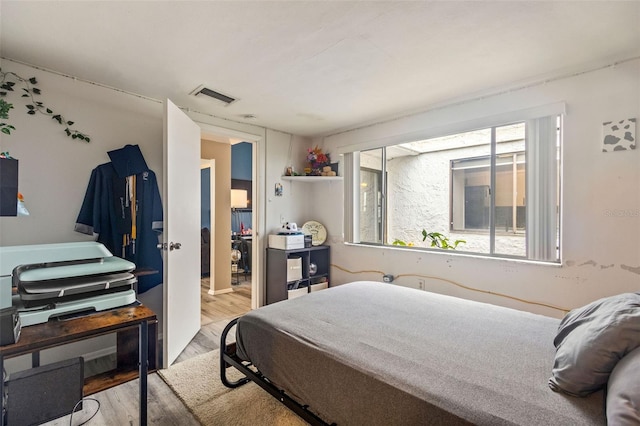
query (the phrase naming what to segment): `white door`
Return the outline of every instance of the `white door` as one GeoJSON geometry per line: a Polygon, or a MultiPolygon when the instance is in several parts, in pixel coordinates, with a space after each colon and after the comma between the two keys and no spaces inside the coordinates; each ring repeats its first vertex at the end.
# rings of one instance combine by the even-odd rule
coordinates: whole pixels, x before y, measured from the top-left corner
{"type": "Polygon", "coordinates": [[[167,98],[164,107],[164,137],[163,160],[164,183],[163,187],[164,225],[163,237],[164,249],[163,314],[163,369],[171,365],[200,329],[200,250],[200,158],[201,128],[167,98]]]}

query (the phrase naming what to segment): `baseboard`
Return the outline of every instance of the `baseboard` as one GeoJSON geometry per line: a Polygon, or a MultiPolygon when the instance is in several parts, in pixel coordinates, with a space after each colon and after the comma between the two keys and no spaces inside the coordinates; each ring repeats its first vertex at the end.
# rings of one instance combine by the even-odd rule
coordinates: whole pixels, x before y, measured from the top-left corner
{"type": "MultiPolygon", "coordinates": [[[[218,295],[223,294],[230,293],[234,291],[233,288],[229,288],[225,289],[219,290],[214,290],[212,294],[213,295],[218,295]]],[[[211,291],[210,289],[209,291],[211,291]]]]}
{"type": "Polygon", "coordinates": [[[115,346],[111,346],[109,347],[90,352],[82,355],[85,361],[89,361],[109,356],[116,353],[117,351],[117,347],[115,346]]]}

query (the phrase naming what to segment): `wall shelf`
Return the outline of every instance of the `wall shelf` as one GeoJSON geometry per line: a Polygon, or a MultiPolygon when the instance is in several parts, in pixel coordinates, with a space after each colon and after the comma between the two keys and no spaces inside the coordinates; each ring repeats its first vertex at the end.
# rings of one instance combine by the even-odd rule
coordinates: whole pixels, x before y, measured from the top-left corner
{"type": "Polygon", "coordinates": [[[344,177],[340,176],[282,176],[283,181],[284,180],[304,182],[316,182],[337,181],[342,181],[344,177]]]}

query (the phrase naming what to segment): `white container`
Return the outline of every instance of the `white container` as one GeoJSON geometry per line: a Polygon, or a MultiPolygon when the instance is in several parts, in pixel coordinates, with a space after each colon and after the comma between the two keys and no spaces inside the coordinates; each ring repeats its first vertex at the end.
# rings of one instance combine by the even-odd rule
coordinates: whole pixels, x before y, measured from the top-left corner
{"type": "Polygon", "coordinates": [[[302,279],[302,257],[292,257],[287,259],[287,282],[297,281],[302,279]]]}
{"type": "Polygon", "coordinates": [[[269,236],[268,243],[269,247],[283,250],[298,249],[304,248],[304,234],[288,235],[284,235],[270,234],[269,236]]]}
{"type": "Polygon", "coordinates": [[[304,287],[293,290],[288,290],[288,299],[292,299],[306,295],[308,293],[308,289],[307,287],[304,287]]]}

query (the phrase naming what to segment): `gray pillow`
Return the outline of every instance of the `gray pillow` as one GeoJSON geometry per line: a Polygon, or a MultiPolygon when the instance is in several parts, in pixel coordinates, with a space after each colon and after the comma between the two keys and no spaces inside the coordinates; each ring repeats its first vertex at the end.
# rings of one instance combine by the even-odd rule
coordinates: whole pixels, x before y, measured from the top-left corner
{"type": "Polygon", "coordinates": [[[625,426],[640,425],[640,348],[637,348],[623,357],[616,365],[611,374],[607,387],[606,410],[608,425],[625,426]]]}
{"type": "Polygon", "coordinates": [[[585,396],[600,389],[607,383],[610,374],[618,361],[629,352],[640,346],[640,293],[626,293],[597,300],[583,307],[570,311],[561,322],[554,342],[556,353],[549,385],[554,391],[559,391],[576,396],[585,396]]]}

